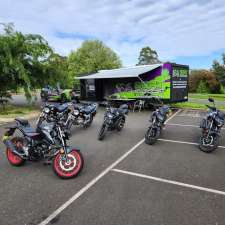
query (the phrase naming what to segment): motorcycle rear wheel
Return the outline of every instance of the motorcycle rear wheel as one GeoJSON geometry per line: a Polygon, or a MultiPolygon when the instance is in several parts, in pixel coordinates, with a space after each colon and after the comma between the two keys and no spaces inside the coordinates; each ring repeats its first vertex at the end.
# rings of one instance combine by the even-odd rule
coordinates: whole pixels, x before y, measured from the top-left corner
{"type": "MultiPolygon", "coordinates": [[[[19,167],[20,166],[24,165],[24,164],[26,160],[22,158],[14,153],[13,154],[13,150],[7,147],[6,149],[6,153],[7,157],[8,160],[11,165],[19,167]]],[[[13,139],[11,140],[13,144],[17,147],[21,147],[23,146],[23,142],[22,138],[17,137],[13,137],[15,138],[11,138],[13,139]]]]}
{"type": "Polygon", "coordinates": [[[206,153],[210,153],[216,150],[218,146],[218,137],[214,136],[216,137],[212,137],[213,139],[213,141],[211,145],[206,145],[205,142],[206,141],[204,136],[202,134],[200,138],[199,148],[200,150],[206,153]]]}

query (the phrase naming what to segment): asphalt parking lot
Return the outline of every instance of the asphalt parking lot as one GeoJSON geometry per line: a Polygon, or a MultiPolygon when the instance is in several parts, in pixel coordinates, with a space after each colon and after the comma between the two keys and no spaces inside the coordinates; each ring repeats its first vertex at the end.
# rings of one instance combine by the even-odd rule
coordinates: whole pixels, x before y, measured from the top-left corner
{"type": "MultiPolygon", "coordinates": [[[[15,168],[9,165],[6,159],[4,151],[0,151],[0,225],[32,225],[36,224],[89,225],[126,225],[130,224],[139,225],[225,225],[225,178],[224,174],[225,168],[225,130],[223,130],[219,148],[215,152],[208,154],[199,151],[197,145],[200,132],[198,125],[205,112],[193,110],[183,110],[175,112],[169,119],[160,139],[154,146],[147,146],[142,139],[148,126],[149,112],[129,113],[125,128],[120,132],[107,133],[106,138],[101,142],[97,140],[97,133],[103,118],[103,110],[99,111],[91,127],[86,130],[79,128],[74,128],[70,143],[81,150],[84,156],[85,166],[80,176],[71,180],[62,180],[55,176],[50,166],[44,166],[40,163],[28,163],[20,168],[15,168]]],[[[4,129],[0,128],[0,136],[4,129]]],[[[2,142],[0,148],[4,149],[2,142]]]]}

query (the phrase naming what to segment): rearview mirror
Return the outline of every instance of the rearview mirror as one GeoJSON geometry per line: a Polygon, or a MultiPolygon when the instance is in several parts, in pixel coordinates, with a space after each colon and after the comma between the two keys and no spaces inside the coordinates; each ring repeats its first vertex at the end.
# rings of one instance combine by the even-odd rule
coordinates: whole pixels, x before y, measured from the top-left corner
{"type": "Polygon", "coordinates": [[[208,101],[210,102],[214,102],[214,99],[213,98],[209,98],[208,101]]]}

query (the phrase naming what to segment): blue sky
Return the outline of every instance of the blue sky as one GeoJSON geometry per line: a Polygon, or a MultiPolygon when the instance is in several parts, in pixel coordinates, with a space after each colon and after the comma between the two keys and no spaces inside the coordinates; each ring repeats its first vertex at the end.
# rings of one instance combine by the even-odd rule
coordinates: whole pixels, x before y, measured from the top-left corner
{"type": "Polygon", "coordinates": [[[114,50],[121,58],[124,66],[136,65],[140,49],[145,46],[149,46],[156,50],[161,60],[166,61],[171,61],[183,64],[188,64],[192,68],[210,68],[213,60],[221,58],[221,54],[225,51],[225,7],[224,0],[115,0],[47,0],[22,0],[18,1],[8,0],[1,0],[0,15],[0,23],[4,23],[13,22],[18,30],[27,33],[38,33],[44,36],[51,46],[59,53],[63,55],[67,55],[73,50],[79,48],[84,40],[93,39],[99,39],[114,50]]]}

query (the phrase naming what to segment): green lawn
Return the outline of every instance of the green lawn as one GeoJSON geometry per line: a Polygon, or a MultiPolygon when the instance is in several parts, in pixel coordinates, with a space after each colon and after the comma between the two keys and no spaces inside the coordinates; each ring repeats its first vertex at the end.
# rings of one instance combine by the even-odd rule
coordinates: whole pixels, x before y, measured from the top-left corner
{"type": "MultiPolygon", "coordinates": [[[[181,103],[177,103],[171,104],[171,107],[180,108],[195,109],[207,109],[207,106],[206,108],[205,104],[196,103],[188,102],[185,102],[181,103]]],[[[218,109],[225,110],[225,106],[217,106],[218,109]]]]}
{"type": "Polygon", "coordinates": [[[202,99],[208,99],[209,97],[213,98],[218,101],[225,101],[225,94],[203,94],[193,93],[189,93],[188,96],[189,98],[202,99]]]}
{"type": "Polygon", "coordinates": [[[11,117],[22,116],[26,114],[39,111],[39,110],[37,107],[33,106],[19,106],[7,105],[4,107],[0,106],[0,117],[9,118],[11,117]]]}

